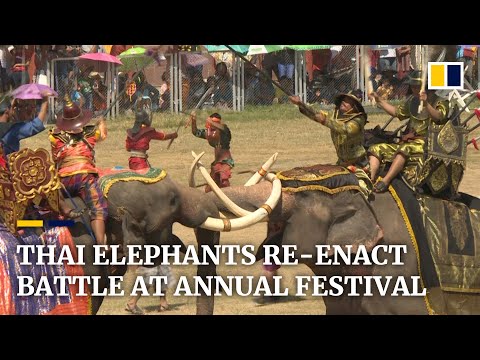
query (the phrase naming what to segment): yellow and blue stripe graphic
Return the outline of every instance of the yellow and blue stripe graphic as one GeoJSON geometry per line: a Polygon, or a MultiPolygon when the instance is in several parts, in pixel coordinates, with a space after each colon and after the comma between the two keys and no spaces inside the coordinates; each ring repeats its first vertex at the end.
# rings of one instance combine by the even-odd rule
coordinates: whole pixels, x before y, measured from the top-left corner
{"type": "Polygon", "coordinates": [[[443,90],[464,89],[464,62],[428,62],[428,89],[437,90],[443,90]]]}
{"type": "Polygon", "coordinates": [[[17,220],[17,227],[22,228],[30,227],[39,228],[43,227],[45,225],[48,227],[64,227],[62,226],[73,227],[76,223],[72,220],[49,220],[44,222],[43,220],[17,220]]]}

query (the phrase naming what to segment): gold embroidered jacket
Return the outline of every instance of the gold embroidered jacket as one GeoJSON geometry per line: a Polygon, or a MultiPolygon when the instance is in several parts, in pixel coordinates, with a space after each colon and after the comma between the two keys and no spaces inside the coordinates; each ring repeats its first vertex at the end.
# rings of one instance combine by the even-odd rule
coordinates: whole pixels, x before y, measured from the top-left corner
{"type": "Polygon", "coordinates": [[[412,95],[406,99],[404,103],[400,104],[396,109],[396,116],[400,120],[410,119],[406,132],[413,131],[420,136],[426,136],[428,127],[431,121],[433,121],[440,125],[445,123],[447,119],[448,109],[449,108],[447,100],[437,100],[433,102],[433,107],[442,113],[442,118],[439,120],[435,120],[430,117],[426,107],[424,107],[421,113],[418,113],[419,99],[412,95]]]}
{"type": "Polygon", "coordinates": [[[362,113],[348,113],[340,114],[338,110],[333,111],[335,112],[329,114],[325,113],[327,117],[325,124],[331,131],[331,135],[332,141],[335,147],[338,158],[338,164],[345,166],[354,165],[359,161],[366,159],[366,151],[363,145],[364,141],[364,127],[366,123],[366,114],[362,113]]]}

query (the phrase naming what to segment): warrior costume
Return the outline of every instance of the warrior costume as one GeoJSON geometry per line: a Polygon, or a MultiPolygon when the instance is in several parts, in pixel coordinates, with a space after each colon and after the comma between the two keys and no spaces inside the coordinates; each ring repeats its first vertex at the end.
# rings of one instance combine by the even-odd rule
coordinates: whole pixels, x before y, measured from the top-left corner
{"type": "Polygon", "coordinates": [[[98,184],[98,171],[95,164],[94,153],[94,148],[97,142],[106,139],[106,129],[102,129],[100,125],[85,125],[91,119],[91,113],[86,110],[82,110],[75,104],[68,100],[64,107],[63,116],[57,119],[57,128],[50,130],[49,135],[53,158],[57,166],[58,172],[62,182],[68,192],[73,195],[78,194],[85,202],[90,211],[91,220],[106,220],[108,216],[107,209],[107,203],[98,184]]]}
{"type": "MultiPolygon", "coordinates": [[[[336,108],[332,113],[322,112],[326,118],[325,126],[329,128],[331,132],[331,138],[338,156],[337,165],[345,167],[357,176],[362,191],[367,197],[374,187],[367,173],[369,170],[369,165],[366,151],[364,147],[364,128],[367,122],[367,116],[363,107],[359,99],[350,94],[340,94],[335,99],[336,108]],[[354,100],[357,109],[353,108],[349,111],[341,114],[339,108],[345,97],[354,100]]],[[[301,112],[308,116],[310,116],[301,105],[299,108],[301,112]]]]}
{"type": "Polygon", "coordinates": [[[148,158],[147,151],[149,148],[149,144],[151,140],[166,140],[176,138],[176,133],[167,134],[161,131],[158,131],[151,127],[151,117],[146,110],[142,110],[136,113],[136,118],[134,128],[127,130],[126,146],[126,150],[130,152],[129,164],[129,168],[133,170],[139,170],[151,167],[147,159],[148,158]]]}
{"type": "MultiPolygon", "coordinates": [[[[230,152],[231,133],[227,125],[221,124],[222,129],[216,125],[216,121],[207,122],[207,125],[205,129],[197,129],[195,119],[192,119],[192,131],[195,136],[200,138],[207,139],[208,142],[214,149],[215,160],[211,164],[211,176],[217,185],[221,188],[230,186],[229,178],[231,177],[231,170],[234,166],[234,161],[230,152]]],[[[207,185],[206,192],[210,191],[210,187],[207,185]]],[[[214,117],[210,117],[213,119],[218,119],[214,117]]]]}
{"type": "Polygon", "coordinates": [[[408,125],[401,142],[397,144],[390,144],[384,143],[372,145],[368,150],[369,154],[373,155],[381,161],[388,162],[392,162],[394,158],[398,153],[402,153],[408,158],[416,156],[423,156],[425,150],[424,146],[428,128],[432,121],[439,125],[444,124],[447,120],[447,116],[449,107],[447,100],[434,100],[434,108],[442,114],[441,120],[435,120],[430,117],[425,106],[420,114],[418,114],[419,99],[412,95],[403,103],[396,107],[396,116],[400,120],[409,119],[408,125]]]}

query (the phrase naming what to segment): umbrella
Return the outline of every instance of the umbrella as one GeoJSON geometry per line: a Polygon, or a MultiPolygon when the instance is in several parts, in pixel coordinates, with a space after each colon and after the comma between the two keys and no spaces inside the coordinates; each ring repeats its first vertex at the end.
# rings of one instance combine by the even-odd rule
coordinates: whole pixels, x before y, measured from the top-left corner
{"type": "Polygon", "coordinates": [[[389,49],[393,49],[403,46],[401,45],[370,45],[370,48],[373,50],[380,50],[389,49]]]}
{"type": "Polygon", "coordinates": [[[51,96],[58,96],[58,93],[46,85],[32,83],[30,84],[25,84],[20,86],[12,92],[13,98],[26,100],[27,99],[42,99],[42,92],[48,92],[52,94],[51,96]]]}
{"type": "Polygon", "coordinates": [[[148,56],[145,48],[139,47],[135,47],[129,49],[122,53],[118,56],[122,62],[123,65],[119,68],[119,71],[124,72],[134,71],[137,72],[141,70],[153,62],[154,62],[154,58],[152,56],[148,56]]]}
{"type": "Polygon", "coordinates": [[[155,54],[156,52],[158,57],[157,61],[162,61],[166,60],[166,58],[164,54],[168,51],[171,45],[134,45],[134,47],[140,47],[146,49],[148,57],[151,52],[154,58],[155,58],[155,54]]]}
{"type": "Polygon", "coordinates": [[[262,54],[269,53],[285,49],[285,45],[250,45],[247,54],[250,55],[262,54]]]}
{"type": "MultiPolygon", "coordinates": [[[[225,52],[230,51],[226,46],[222,45],[204,45],[208,52],[225,52]]],[[[230,45],[234,50],[240,53],[245,54],[248,52],[249,46],[250,45],[230,45]]]]}
{"type": "Polygon", "coordinates": [[[109,54],[103,53],[86,53],[88,54],[81,55],[78,60],[79,64],[82,68],[86,68],[89,66],[93,66],[94,68],[93,70],[97,72],[106,72],[108,63],[122,65],[122,62],[116,57],[109,54]]]}
{"type": "Polygon", "coordinates": [[[185,55],[186,63],[191,66],[194,66],[207,65],[211,63],[211,56],[207,55],[198,54],[190,53],[186,53],[185,55]]]}
{"type": "Polygon", "coordinates": [[[309,50],[328,49],[332,48],[331,47],[331,45],[284,45],[285,47],[286,48],[295,50],[300,51],[309,50]]]}

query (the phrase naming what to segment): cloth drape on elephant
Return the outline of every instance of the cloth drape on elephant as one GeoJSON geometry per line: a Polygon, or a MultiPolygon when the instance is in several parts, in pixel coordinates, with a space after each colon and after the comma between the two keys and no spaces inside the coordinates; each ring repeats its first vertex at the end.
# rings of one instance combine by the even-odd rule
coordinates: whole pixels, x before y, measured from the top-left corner
{"type": "Polygon", "coordinates": [[[147,169],[138,170],[122,169],[99,169],[99,173],[100,179],[99,178],[100,187],[104,196],[107,197],[110,187],[119,181],[139,181],[148,184],[159,182],[165,178],[167,174],[166,171],[158,168],[149,168],[147,169]]]}
{"type": "MultiPolygon", "coordinates": [[[[51,228],[44,234],[44,240],[31,229],[25,229],[24,234],[17,237],[10,233],[3,224],[0,224],[0,314],[23,315],[56,314],[65,315],[69,314],[82,315],[90,314],[90,297],[77,297],[78,285],[70,285],[67,292],[67,296],[58,296],[56,292],[57,287],[53,283],[54,276],[83,276],[83,267],[76,265],[20,265],[22,260],[21,254],[17,253],[17,245],[55,245],[55,251],[57,258],[63,245],[69,246],[74,257],[76,257],[76,251],[72,237],[68,229],[59,227],[51,228]],[[19,288],[18,276],[31,276],[34,284],[38,284],[42,277],[47,277],[50,287],[54,293],[53,297],[42,294],[38,296],[18,296],[17,292],[19,288]]],[[[35,256],[29,253],[29,262],[36,263],[35,256]]]]}
{"type": "Polygon", "coordinates": [[[417,199],[412,191],[402,180],[394,179],[389,188],[390,193],[398,205],[410,234],[415,250],[416,248],[419,271],[423,284],[427,288],[439,286],[439,280],[436,272],[431,254],[426,238],[427,238],[422,218],[421,208],[417,199]]]}
{"type": "Polygon", "coordinates": [[[444,200],[428,196],[422,196],[420,203],[428,241],[439,278],[442,290],[455,292],[480,293],[480,209],[470,208],[462,202],[444,200]]]}
{"type": "Polygon", "coordinates": [[[353,190],[360,191],[359,182],[355,175],[345,168],[335,165],[315,165],[307,167],[299,167],[286,171],[279,172],[275,175],[281,180],[282,186],[282,190],[288,192],[315,191],[322,191],[332,195],[344,191],[353,190]]]}

